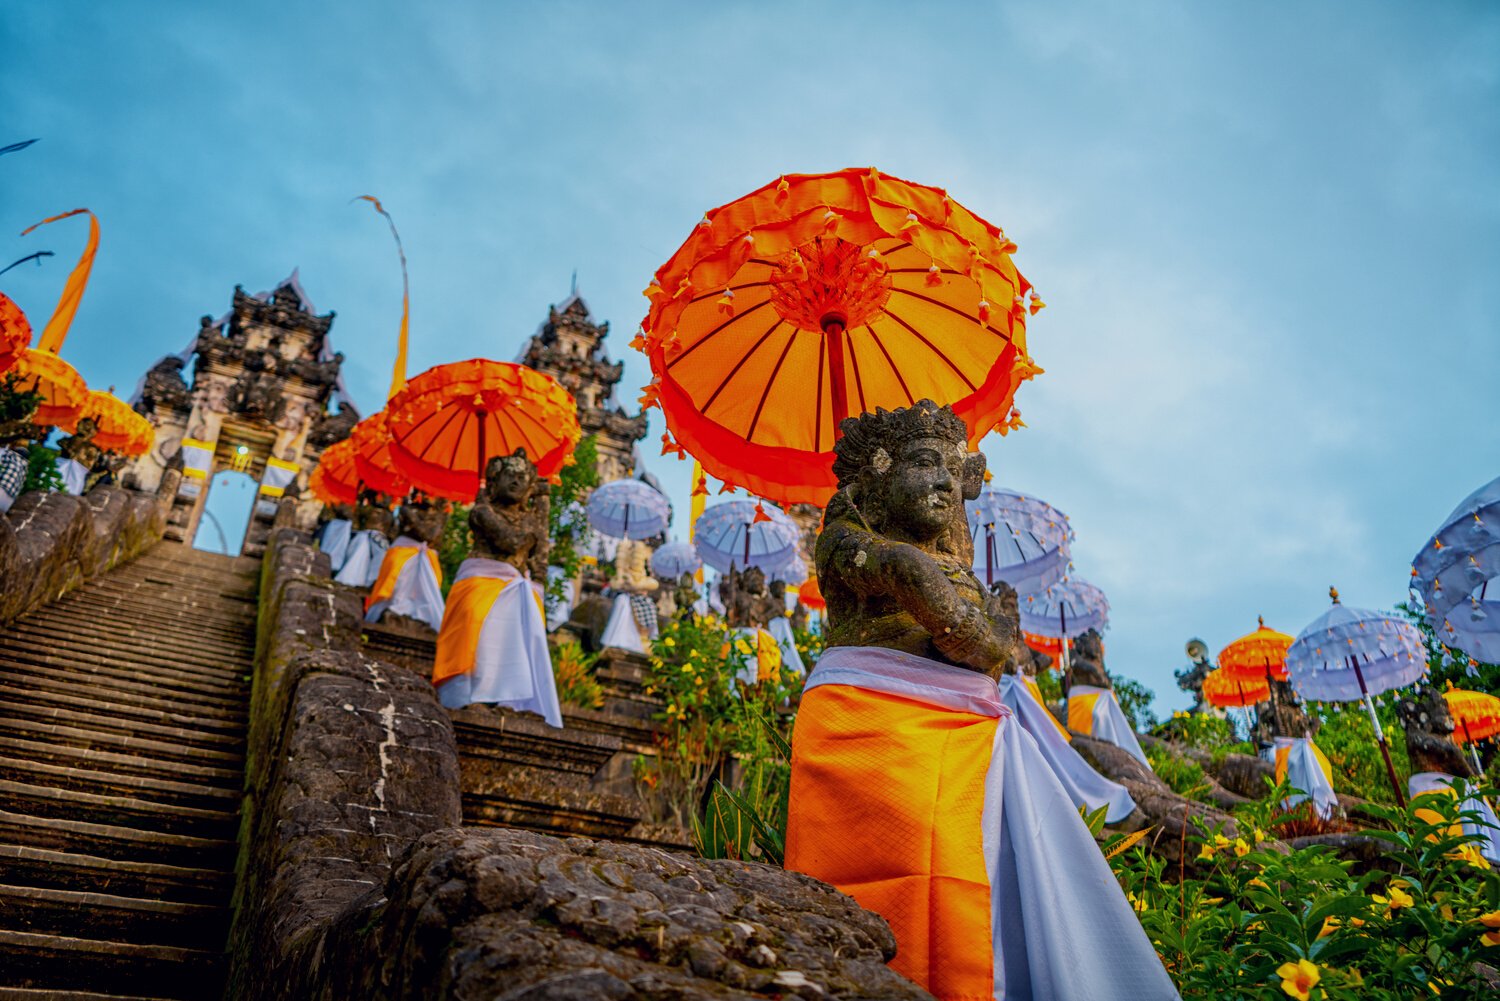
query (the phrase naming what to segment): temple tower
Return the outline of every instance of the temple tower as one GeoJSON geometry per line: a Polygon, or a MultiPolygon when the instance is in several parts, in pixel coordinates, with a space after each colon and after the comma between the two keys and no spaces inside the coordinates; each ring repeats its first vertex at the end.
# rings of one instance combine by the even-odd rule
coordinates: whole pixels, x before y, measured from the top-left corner
{"type": "Polygon", "coordinates": [[[614,405],[613,392],[623,375],[623,363],[610,361],[602,345],[609,332],[609,322],[597,323],[582,299],[575,291],[565,302],[549,309],[549,316],[528,343],[520,362],[556,378],[576,398],[583,434],[596,436],[600,477],[603,482],[629,477],[635,470],[635,444],[647,434],[647,419],[643,411],[631,416],[620,406],[614,405]]]}
{"type": "Polygon", "coordinates": [[[251,296],[236,286],[229,312],[217,320],[204,316],[196,335],[182,354],[165,356],[148,372],[134,406],[156,426],[156,445],[133,465],[129,474],[141,489],[156,489],[168,467],[183,470],[168,527],[168,537],[192,541],[211,490],[227,480],[220,473],[238,473],[255,481],[253,509],[237,550],[234,538],[226,538],[231,554],[259,555],[283,497],[297,497],[324,447],[346,436],[358,416],[342,390],[340,370],[343,356],[332,351],[329,334],[335,313],[317,314],[294,273],[270,291],[251,296]],[[338,413],[327,412],[333,393],[340,395],[338,413]],[[183,373],[191,365],[191,385],[183,373]]]}

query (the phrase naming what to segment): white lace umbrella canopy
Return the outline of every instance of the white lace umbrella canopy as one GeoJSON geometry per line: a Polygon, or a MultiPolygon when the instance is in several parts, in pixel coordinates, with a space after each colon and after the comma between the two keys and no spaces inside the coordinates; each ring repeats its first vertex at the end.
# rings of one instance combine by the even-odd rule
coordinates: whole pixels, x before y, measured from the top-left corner
{"type": "Polygon", "coordinates": [[[750,500],[734,500],[708,507],[696,522],[694,544],[703,562],[722,574],[732,567],[740,569],[753,565],[766,570],[777,569],[794,555],[800,534],[799,528],[781,509],[768,502],[760,505],[750,500]],[[761,507],[764,515],[757,515],[757,507],[761,507]]]}
{"type": "Polygon", "coordinates": [[[677,579],[684,573],[694,574],[701,568],[702,562],[693,544],[684,542],[672,541],[661,546],[653,554],[650,561],[650,568],[653,575],[664,578],[677,579]]]}
{"type": "Polygon", "coordinates": [[[1500,662],[1500,584],[1494,581],[1500,574],[1500,477],[1469,494],[1451,513],[1413,560],[1412,585],[1424,602],[1427,621],[1439,641],[1482,662],[1500,662]]]}
{"type": "Polygon", "coordinates": [[[1312,701],[1350,702],[1407,686],[1421,679],[1427,671],[1427,657],[1419,632],[1409,623],[1384,613],[1343,606],[1335,597],[1335,604],[1302,631],[1287,652],[1287,666],[1294,689],[1302,699],[1312,701]]]}
{"type": "Polygon", "coordinates": [[[1038,592],[1020,594],[1018,602],[1021,629],[1026,632],[1055,639],[1075,639],[1091,629],[1104,630],[1108,625],[1109,604],[1102,590],[1073,575],[1038,592]]]}
{"type": "Polygon", "coordinates": [[[614,538],[649,539],[665,531],[670,521],[671,507],[665,495],[642,481],[622,479],[606,483],[596,488],[589,497],[587,505],[589,523],[596,531],[614,538]]]}
{"type": "Polygon", "coordinates": [[[965,503],[969,529],[974,545],[974,572],[987,587],[1002,580],[1022,594],[1040,592],[1062,580],[1067,575],[1073,533],[1066,516],[1046,502],[1012,490],[985,488],[977,499],[965,503]]]}

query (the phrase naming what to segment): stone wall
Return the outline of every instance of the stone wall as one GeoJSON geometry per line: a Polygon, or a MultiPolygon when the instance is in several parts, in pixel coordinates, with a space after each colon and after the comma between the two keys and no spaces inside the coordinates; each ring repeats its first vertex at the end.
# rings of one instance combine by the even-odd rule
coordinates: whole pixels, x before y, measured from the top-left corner
{"type": "MultiPolygon", "coordinates": [[[[427,679],[362,651],[359,598],[328,580],[328,561],[293,531],[274,532],[264,561],[228,997],[248,1001],[359,997],[364,1001],[427,998],[632,1001],[781,997],[921,999],[926,995],[886,967],[895,943],[884,921],[825,884],[763,864],[701,860],[644,845],[557,838],[525,831],[461,827],[460,760],[452,721],[427,679]]],[[[508,723],[495,740],[524,737],[514,749],[497,748],[496,761],[507,761],[547,735],[508,723]]]]}
{"type": "Polygon", "coordinates": [[[162,538],[166,516],[155,495],[115,486],[98,486],[82,496],[39,491],[24,493],[0,520],[0,625],[53,600],[87,580],[139,555],[162,538]]]}

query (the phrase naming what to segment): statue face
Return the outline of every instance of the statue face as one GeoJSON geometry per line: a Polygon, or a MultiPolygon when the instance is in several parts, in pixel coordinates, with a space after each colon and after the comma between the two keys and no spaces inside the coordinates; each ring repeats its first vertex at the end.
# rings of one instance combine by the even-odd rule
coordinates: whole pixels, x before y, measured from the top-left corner
{"type": "Polygon", "coordinates": [[[83,417],[77,421],[75,433],[80,436],[87,436],[95,433],[97,426],[95,421],[91,418],[87,417],[83,417]]]}
{"type": "Polygon", "coordinates": [[[498,465],[488,479],[486,485],[486,493],[491,503],[511,504],[520,503],[529,497],[535,476],[534,470],[523,460],[509,460],[498,465]]]}
{"type": "Polygon", "coordinates": [[[765,589],[765,579],[763,571],[759,568],[753,566],[744,571],[742,578],[742,582],[746,590],[756,594],[765,589]]]}
{"type": "Polygon", "coordinates": [[[903,528],[917,541],[931,541],[943,532],[955,517],[963,518],[962,491],[965,455],[954,442],[939,437],[922,437],[903,442],[885,474],[885,510],[890,521],[903,528]]]}

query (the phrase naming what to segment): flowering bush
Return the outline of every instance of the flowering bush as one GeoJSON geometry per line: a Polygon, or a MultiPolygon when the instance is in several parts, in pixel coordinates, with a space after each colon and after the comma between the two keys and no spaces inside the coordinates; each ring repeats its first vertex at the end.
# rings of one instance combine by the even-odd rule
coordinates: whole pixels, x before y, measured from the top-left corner
{"type": "Polygon", "coordinates": [[[551,649],[551,657],[557,692],[560,702],[588,709],[599,709],[604,703],[604,691],[593,673],[598,656],[586,654],[578,641],[574,640],[553,641],[551,649]]]}
{"type": "Polygon", "coordinates": [[[1265,831],[1242,824],[1242,836],[1231,838],[1218,829],[1204,828],[1194,869],[1173,866],[1138,845],[1113,857],[1112,864],[1147,933],[1185,998],[1246,999],[1403,999],[1436,995],[1469,998],[1495,996],[1484,971],[1500,962],[1500,878],[1457,829],[1457,799],[1427,795],[1410,810],[1371,808],[1392,829],[1363,832],[1385,844],[1378,868],[1361,875],[1325,845],[1287,851],[1265,841],[1265,831]]]}

